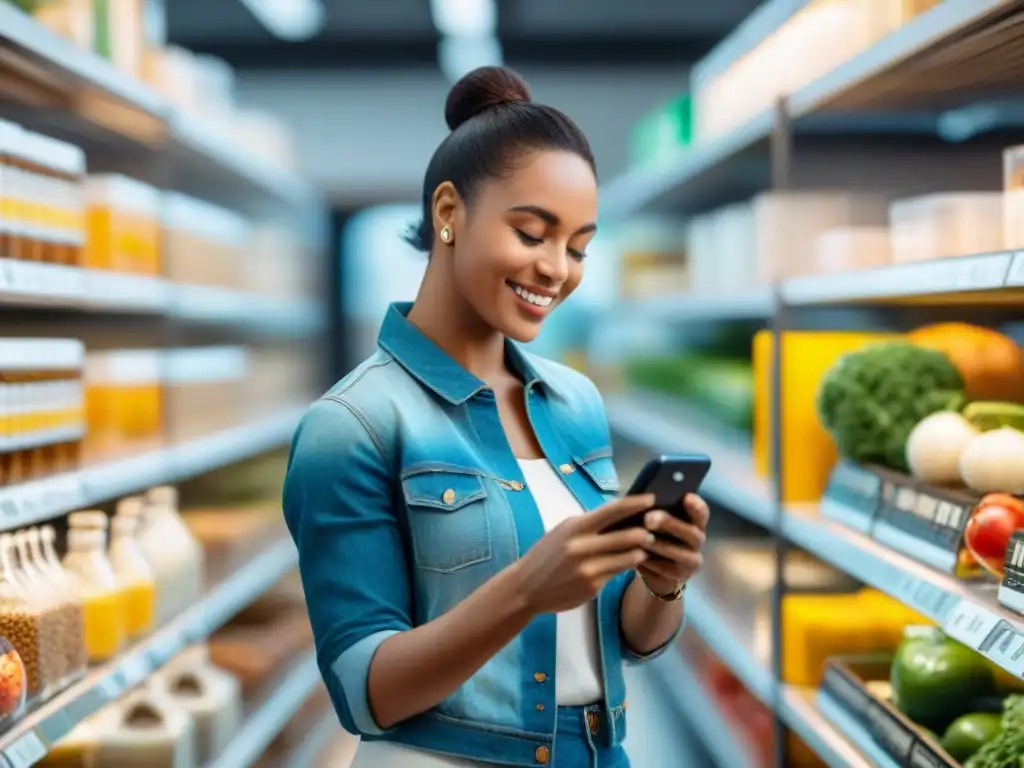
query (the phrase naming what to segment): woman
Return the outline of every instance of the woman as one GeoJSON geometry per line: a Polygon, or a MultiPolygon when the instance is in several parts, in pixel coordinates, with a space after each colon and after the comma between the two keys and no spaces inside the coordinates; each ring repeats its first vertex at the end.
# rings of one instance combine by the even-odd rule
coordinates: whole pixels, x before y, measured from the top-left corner
{"type": "Polygon", "coordinates": [[[651,507],[651,497],[619,498],[605,413],[596,387],[580,373],[523,352],[515,343],[535,339],[546,316],[568,298],[581,281],[586,247],[596,230],[597,186],[592,151],[580,130],[560,111],[532,103],[524,82],[508,69],[489,67],[473,71],[452,88],[445,109],[451,132],[432,157],[425,175],[422,221],[409,237],[430,259],[415,303],[391,306],[379,334],[379,350],[311,407],[295,436],[284,492],[285,518],[295,541],[322,674],[344,728],[363,737],[354,764],[360,768],[432,768],[485,765],[628,766],[622,747],[626,706],[621,661],[650,659],[670,644],[682,624],[685,582],[698,570],[708,510],[701,498],[686,498],[693,526],[655,510],[645,515],[645,526],[604,534],[607,525],[651,507]]]}

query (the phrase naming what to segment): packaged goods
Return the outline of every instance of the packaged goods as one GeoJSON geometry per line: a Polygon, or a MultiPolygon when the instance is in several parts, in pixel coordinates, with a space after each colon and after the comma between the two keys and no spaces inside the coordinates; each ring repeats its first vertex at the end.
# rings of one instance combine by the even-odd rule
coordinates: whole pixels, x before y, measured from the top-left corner
{"type": "Polygon", "coordinates": [[[143,500],[139,497],[130,497],[119,502],[116,513],[111,523],[112,532],[109,557],[124,595],[125,625],[129,639],[136,639],[147,635],[154,627],[156,592],[153,572],[137,539],[143,508],[143,500]]]}
{"type": "Polygon", "coordinates": [[[176,489],[168,487],[153,488],[147,496],[142,528],[138,538],[143,554],[153,570],[156,587],[156,623],[161,625],[197,600],[202,595],[204,576],[204,553],[179,515],[176,489]]]}
{"type": "Polygon", "coordinates": [[[115,573],[106,552],[108,523],[106,515],[100,511],[75,512],[68,516],[68,550],[63,562],[64,568],[74,577],[83,601],[85,621],[85,643],[90,663],[97,663],[109,659],[121,649],[126,638],[124,623],[123,595],[115,573]]]}

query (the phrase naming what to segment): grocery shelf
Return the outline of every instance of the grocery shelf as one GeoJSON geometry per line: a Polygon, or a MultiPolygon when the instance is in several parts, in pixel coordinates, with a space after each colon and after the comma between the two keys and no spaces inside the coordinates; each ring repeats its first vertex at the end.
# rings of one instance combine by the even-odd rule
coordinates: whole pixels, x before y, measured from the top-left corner
{"type": "Polygon", "coordinates": [[[143,681],[146,677],[169,661],[185,647],[206,637],[263,594],[277,581],[297,565],[297,553],[289,539],[274,544],[220,583],[188,610],[114,660],[90,670],[83,679],[26,716],[0,737],[0,754],[7,768],[25,768],[36,763],[46,755],[50,747],[70,732],[75,726],[143,681]]]}
{"type": "MultiPolygon", "coordinates": [[[[740,637],[728,616],[727,606],[710,601],[702,590],[698,581],[686,591],[686,621],[752,694],[768,706],[776,709],[779,716],[820,757],[833,768],[866,768],[873,765],[827,720],[822,716],[813,700],[813,693],[778,685],[767,666],[767,660],[761,661],[740,637]]],[[[680,694],[686,693],[693,687],[688,685],[680,694]]],[[[745,764],[725,762],[728,766],[745,764]]]]}
{"type": "MultiPolygon", "coordinates": [[[[1024,253],[1017,251],[1005,252],[902,264],[872,269],[789,279],[780,285],[781,300],[788,305],[816,305],[849,302],[866,302],[904,298],[915,299],[940,296],[944,301],[960,296],[966,301],[975,300],[983,294],[986,301],[998,300],[997,291],[1024,285],[1024,253]]],[[[1019,301],[1019,291],[1006,297],[1012,301],[1019,301]]]]}
{"type": "Polygon", "coordinates": [[[741,638],[736,626],[738,622],[730,616],[728,606],[715,600],[704,590],[699,578],[687,588],[685,610],[687,624],[706,641],[714,652],[754,696],[767,705],[772,706],[775,684],[766,659],[759,659],[748,643],[741,638]]]}
{"type": "Polygon", "coordinates": [[[131,457],[110,461],[76,471],[0,489],[0,531],[34,524],[65,513],[149,487],[176,482],[264,452],[290,440],[304,409],[290,408],[272,417],[247,425],[225,430],[175,446],[151,450],[131,457]]]}
{"type": "Polygon", "coordinates": [[[323,313],[314,300],[285,298],[209,286],[176,284],[159,277],[0,258],[0,307],[37,308],[55,307],[107,313],[125,312],[169,315],[187,322],[210,324],[226,324],[267,333],[309,334],[320,329],[324,321],[323,313]]]}
{"type": "Polygon", "coordinates": [[[820,517],[815,504],[787,508],[781,523],[782,534],[789,540],[867,584],[906,604],[937,623],[948,634],[1017,676],[1024,678],[1024,617],[1002,607],[996,600],[998,588],[990,584],[971,584],[930,568],[877,542],[861,533],[820,517]]]}
{"type": "Polygon", "coordinates": [[[986,52],[1005,61],[1009,54],[1004,48],[981,43],[965,69],[973,71],[980,80],[963,75],[965,62],[950,56],[950,50],[972,46],[972,34],[997,17],[1000,11],[1020,9],[1016,0],[943,0],[864,51],[789,97],[789,108],[792,115],[801,116],[825,109],[887,108],[904,106],[907,99],[944,91],[943,87],[928,89],[936,81],[922,82],[925,74],[934,79],[939,71],[961,73],[952,81],[963,90],[990,84],[988,77],[1007,69],[994,62],[984,60],[986,52]],[[907,76],[909,68],[916,76],[907,76]],[[930,56],[940,51],[941,57],[930,56]],[[944,63],[947,70],[938,69],[944,63]]]}
{"type": "MultiPolygon", "coordinates": [[[[188,191],[215,202],[235,203],[244,195],[268,198],[300,209],[314,198],[313,190],[288,171],[246,151],[201,120],[180,113],[158,92],[99,57],[72,44],[8,3],[0,3],[0,72],[11,70],[24,75],[29,81],[48,92],[57,91],[64,95],[62,106],[92,124],[100,125],[109,134],[123,139],[126,146],[140,144],[154,156],[167,157],[173,178],[188,176],[188,191]]],[[[56,132],[72,139],[78,127],[61,124],[56,132]]],[[[79,137],[88,145],[90,136],[84,135],[79,137]]]]}
{"type": "Polygon", "coordinates": [[[771,287],[763,286],[735,292],[716,294],[686,293],[627,301],[624,305],[625,310],[646,320],[671,321],[697,321],[755,319],[769,319],[775,311],[775,294],[771,287]]]}
{"type": "Polygon", "coordinates": [[[264,699],[220,755],[208,764],[208,768],[247,768],[256,762],[275,738],[309,698],[321,680],[315,652],[310,652],[289,670],[277,687],[264,699]]]}
{"type": "MultiPolygon", "coordinates": [[[[1015,9],[1016,0],[943,0],[847,62],[787,97],[787,108],[791,119],[819,116],[826,110],[870,107],[891,108],[922,92],[943,94],[943,84],[955,82],[961,89],[975,83],[969,76],[942,77],[951,70],[961,74],[968,52],[957,58],[930,56],[955,40],[969,48],[974,41],[969,32],[984,28],[1003,11],[1015,9]],[[922,88],[923,72],[937,85],[929,91],[922,88]],[[918,77],[906,77],[910,67],[917,67],[918,77]]],[[[748,151],[765,156],[775,120],[774,110],[766,110],[721,136],[680,149],[680,155],[657,165],[633,169],[601,187],[601,214],[611,218],[627,217],[647,208],[670,211],[680,217],[723,202],[723,186],[752,194],[760,190],[752,189],[748,151]]],[[[982,42],[972,50],[1003,58],[986,67],[977,58],[968,65],[987,83],[986,77],[1003,72],[1013,75],[1005,49],[990,42],[987,48],[982,42]]]]}
{"type": "Polygon", "coordinates": [[[607,396],[605,401],[610,427],[617,435],[659,454],[696,452],[708,454],[713,460],[712,469],[703,485],[703,492],[710,498],[752,522],[768,528],[774,528],[770,484],[755,476],[749,457],[751,453],[742,436],[729,433],[713,424],[695,408],[665,395],[633,390],[624,394],[607,396]]]}
{"type": "MultiPolygon", "coordinates": [[[[862,582],[888,594],[936,622],[949,634],[1019,677],[1024,678],[1024,617],[1001,607],[996,599],[997,586],[967,583],[917,561],[843,525],[821,517],[816,504],[790,504],[778,524],[778,532],[789,541],[862,582]]],[[[659,453],[694,450],[710,454],[715,467],[701,489],[709,499],[726,505],[754,521],[770,526],[773,503],[768,484],[754,477],[744,456],[735,446],[723,443],[711,429],[702,429],[698,421],[668,420],[661,409],[661,422],[646,404],[627,399],[608,398],[608,413],[613,429],[659,453]],[[765,517],[751,517],[750,511],[765,517]]],[[[697,629],[701,620],[715,621],[715,611],[708,611],[709,619],[703,619],[699,603],[695,620],[687,610],[697,629]]]]}
{"type": "Polygon", "coordinates": [[[872,742],[861,734],[849,733],[832,721],[830,709],[823,709],[820,696],[816,698],[816,692],[791,686],[782,686],[780,698],[780,717],[830,768],[879,768],[888,764],[878,760],[878,756],[870,749],[872,742]]]}
{"type": "MultiPolygon", "coordinates": [[[[154,115],[161,115],[169,108],[162,96],[137,80],[121,72],[110,63],[57,35],[11,4],[0,3],[0,35],[6,60],[9,54],[24,59],[22,64],[55,72],[79,86],[89,86],[116,98],[123,104],[154,115]]],[[[11,64],[5,60],[2,66],[11,64]]]]}
{"type": "MultiPolygon", "coordinates": [[[[774,120],[774,112],[766,111],[719,138],[680,149],[680,154],[653,165],[635,168],[602,186],[600,193],[600,212],[603,217],[618,218],[628,217],[649,206],[669,209],[680,216],[706,208],[704,200],[717,198],[717,184],[705,184],[712,172],[726,173],[726,169],[720,168],[744,151],[767,139],[771,132],[774,120]],[[671,196],[671,201],[663,200],[671,196]]],[[[744,168],[736,168],[736,179],[728,179],[724,182],[728,187],[733,181],[746,184],[745,179],[749,175],[744,168]]]]}
{"type": "Polygon", "coordinates": [[[717,766],[725,768],[752,768],[758,764],[751,754],[744,737],[736,732],[707,689],[704,683],[700,681],[689,663],[677,652],[669,651],[654,661],[660,674],[656,678],[660,686],[679,711],[680,715],[690,724],[717,766]]]}

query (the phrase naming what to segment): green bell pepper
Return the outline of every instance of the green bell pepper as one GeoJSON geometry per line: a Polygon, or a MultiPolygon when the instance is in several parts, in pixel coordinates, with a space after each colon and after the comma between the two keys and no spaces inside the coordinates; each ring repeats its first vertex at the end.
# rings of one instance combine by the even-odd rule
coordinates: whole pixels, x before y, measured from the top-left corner
{"type": "Polygon", "coordinates": [[[922,631],[917,628],[904,636],[892,664],[890,678],[893,694],[893,703],[912,720],[939,733],[953,720],[970,709],[973,701],[994,694],[995,685],[991,668],[981,655],[945,635],[940,630],[932,628],[922,631]]]}

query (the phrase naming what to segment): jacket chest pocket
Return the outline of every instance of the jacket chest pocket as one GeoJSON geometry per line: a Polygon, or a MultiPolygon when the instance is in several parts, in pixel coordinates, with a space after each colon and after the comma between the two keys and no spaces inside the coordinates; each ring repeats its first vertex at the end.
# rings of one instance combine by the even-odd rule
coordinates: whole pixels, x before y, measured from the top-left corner
{"type": "Polygon", "coordinates": [[[611,500],[619,495],[621,488],[615,465],[610,450],[594,452],[580,458],[574,458],[575,463],[582,473],[596,488],[606,500],[611,500]]]}
{"type": "Polygon", "coordinates": [[[471,471],[448,466],[435,469],[413,469],[402,476],[403,494],[407,508],[415,565],[422,570],[448,573],[491,560],[492,556],[491,534],[487,511],[488,499],[484,478],[471,471]]]}

